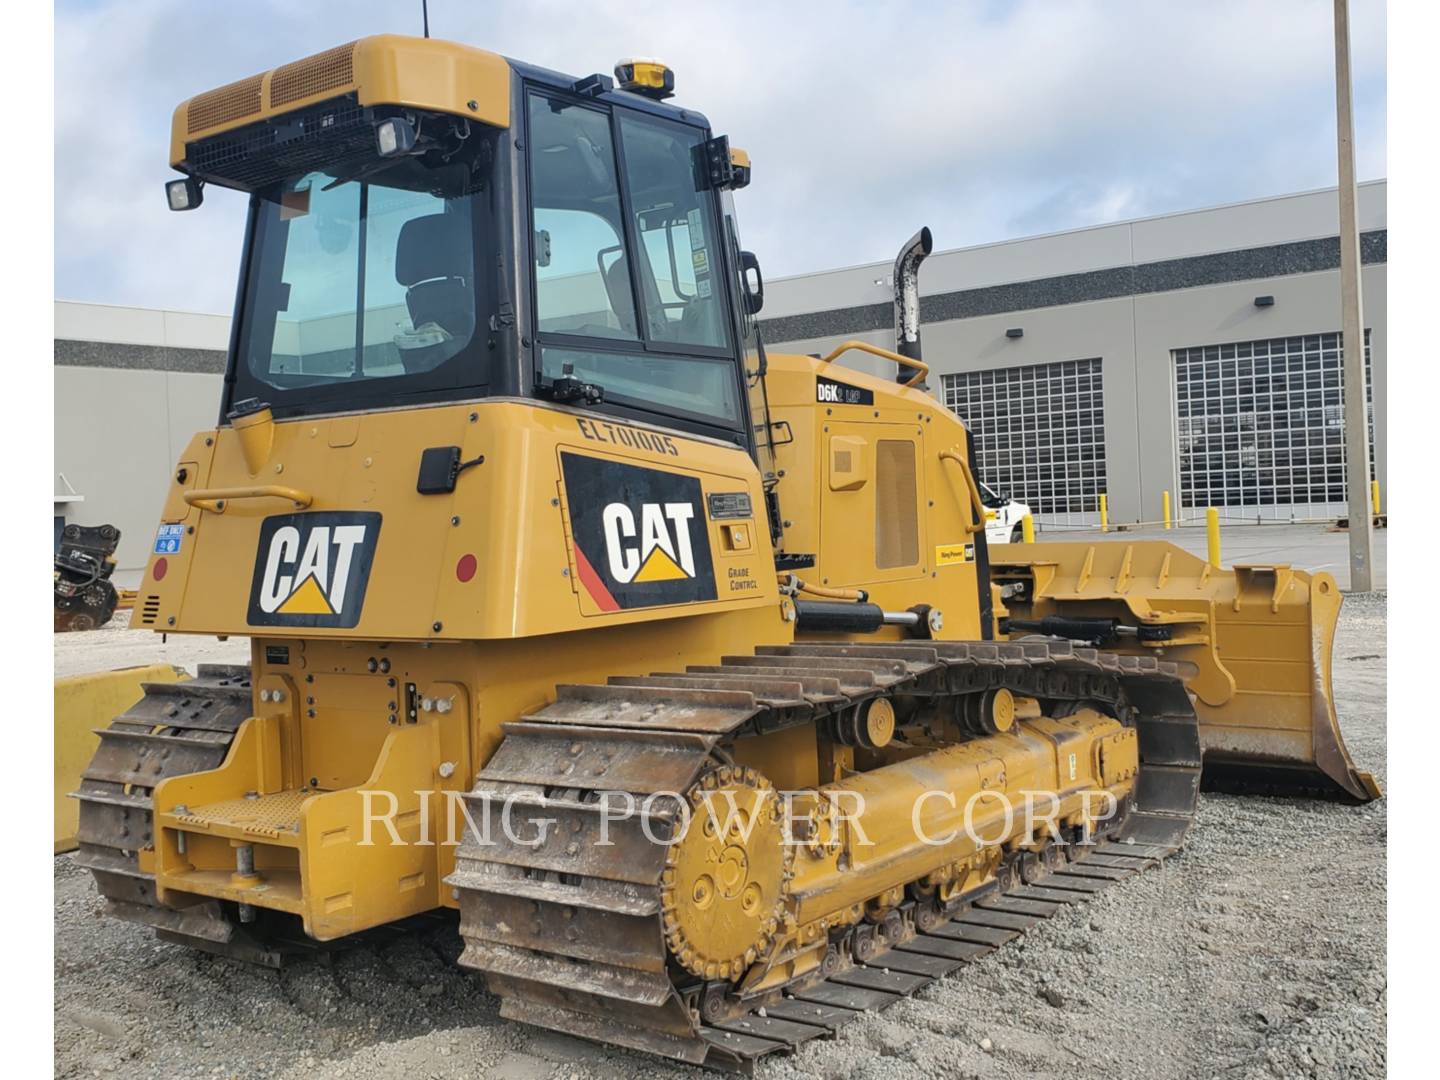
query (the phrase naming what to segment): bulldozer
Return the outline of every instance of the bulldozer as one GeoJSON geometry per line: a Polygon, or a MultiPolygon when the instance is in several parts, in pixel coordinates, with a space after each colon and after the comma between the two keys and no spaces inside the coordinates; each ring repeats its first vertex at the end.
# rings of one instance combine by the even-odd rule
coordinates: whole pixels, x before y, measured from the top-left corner
{"type": "Polygon", "coordinates": [[[1280,565],[1215,568],[1167,543],[988,544],[973,439],[926,388],[917,275],[933,239],[919,231],[895,263],[896,348],[850,340],[825,357],[767,352],[758,329],[765,289],[757,257],[740,246],[733,196],[751,181],[751,160],[695,110],[673,104],[674,72],[644,59],[578,79],[440,39],[367,37],[190,98],[173,115],[169,208],[194,211],[211,184],[247,193],[249,206],[220,415],[177,459],[132,622],[160,633],[249,636],[252,662],[157,685],[106,729],[80,786],[79,854],[114,916],[152,927],[162,939],[265,966],[414,918],[449,917],[506,1018],[684,1062],[745,1069],[952,974],[1062,908],[1156,865],[1182,847],[1202,784],[1370,800],[1379,791],[1344,750],[1330,691],[1330,646],[1341,598],[1333,578],[1280,565]],[[857,352],[896,370],[882,378],[838,362],[857,352]]]}

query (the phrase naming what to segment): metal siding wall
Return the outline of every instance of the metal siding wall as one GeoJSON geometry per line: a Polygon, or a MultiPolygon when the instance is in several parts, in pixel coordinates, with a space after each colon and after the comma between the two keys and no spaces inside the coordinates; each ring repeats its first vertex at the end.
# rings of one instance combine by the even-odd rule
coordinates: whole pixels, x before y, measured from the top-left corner
{"type": "Polygon", "coordinates": [[[114,524],[122,531],[116,575],[119,584],[133,585],[145,567],[171,471],[194,432],[215,426],[222,381],[220,376],[151,371],[56,366],[55,370],[55,471],[64,474],[86,501],[63,507],[67,520],[87,525],[114,524]]]}
{"type": "MultiPolygon", "coordinates": [[[[1103,360],[1109,512],[1113,523],[1159,519],[1163,491],[1170,489],[1174,507],[1179,505],[1172,348],[1338,330],[1338,271],[1324,271],[1000,314],[924,325],[925,358],[932,368],[932,392],[939,399],[942,374],[1099,356],[1103,360]],[[1275,296],[1274,307],[1255,308],[1254,297],[1265,294],[1275,296]],[[1016,326],[1026,331],[1021,339],[1007,339],[1005,331],[1016,326]]],[[[1362,272],[1366,326],[1370,328],[1376,428],[1376,475],[1384,488],[1387,482],[1386,432],[1387,410],[1386,264],[1368,265],[1362,272]]],[[[877,332],[767,344],[773,352],[825,353],[850,336],[890,348],[894,345],[892,332],[877,332]]],[[[894,366],[853,353],[845,364],[888,378],[894,366]]]]}

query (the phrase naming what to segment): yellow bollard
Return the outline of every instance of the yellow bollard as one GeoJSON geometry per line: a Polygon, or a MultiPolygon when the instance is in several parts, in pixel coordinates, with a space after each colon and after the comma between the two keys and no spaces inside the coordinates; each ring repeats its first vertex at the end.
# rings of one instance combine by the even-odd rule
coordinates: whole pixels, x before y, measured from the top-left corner
{"type": "Polygon", "coordinates": [[[1371,501],[1372,509],[1372,515],[1377,517],[1381,514],[1380,485],[1378,480],[1372,479],[1370,486],[1371,501]]]}
{"type": "Polygon", "coordinates": [[[1108,503],[1107,494],[1101,493],[1099,496],[1099,508],[1100,528],[1102,533],[1108,532],[1108,503]]]}
{"type": "Polygon", "coordinates": [[[1221,552],[1220,521],[1218,509],[1211,507],[1206,510],[1208,553],[1208,561],[1212,567],[1219,569],[1221,565],[1221,552]]]}
{"type": "Polygon", "coordinates": [[[1022,542],[1032,545],[1035,541],[1035,534],[1033,516],[1027,513],[1022,519],[1022,542]]]}
{"type": "Polygon", "coordinates": [[[1165,490],[1162,494],[1162,502],[1164,529],[1169,530],[1172,528],[1171,510],[1171,494],[1169,490],[1165,490]]]}

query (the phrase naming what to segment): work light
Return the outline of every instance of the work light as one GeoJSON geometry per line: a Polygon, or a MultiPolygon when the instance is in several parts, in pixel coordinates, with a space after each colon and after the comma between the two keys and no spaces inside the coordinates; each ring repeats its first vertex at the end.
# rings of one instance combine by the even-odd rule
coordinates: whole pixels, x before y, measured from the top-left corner
{"type": "Polygon", "coordinates": [[[199,206],[203,200],[202,184],[197,180],[190,177],[168,181],[165,185],[167,200],[170,210],[175,211],[191,210],[199,206]]]}
{"type": "Polygon", "coordinates": [[[378,152],[381,157],[393,157],[409,153],[415,145],[416,135],[414,128],[405,118],[393,117],[382,121],[376,126],[376,132],[378,152]]]}

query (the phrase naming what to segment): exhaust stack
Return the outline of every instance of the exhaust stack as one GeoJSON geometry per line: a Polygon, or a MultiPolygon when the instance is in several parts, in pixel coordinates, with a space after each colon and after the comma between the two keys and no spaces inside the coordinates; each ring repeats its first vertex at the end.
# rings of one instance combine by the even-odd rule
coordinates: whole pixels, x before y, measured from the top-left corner
{"type": "MultiPolygon", "coordinates": [[[[895,262],[893,276],[896,350],[899,354],[914,359],[922,359],[920,328],[920,300],[918,286],[919,266],[931,252],[933,247],[932,235],[928,227],[923,227],[902,248],[895,262]]],[[[903,367],[895,378],[903,384],[914,373],[903,367]]],[[[923,381],[915,388],[923,390],[927,388],[923,381]]]]}

